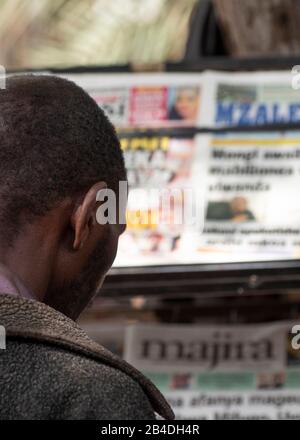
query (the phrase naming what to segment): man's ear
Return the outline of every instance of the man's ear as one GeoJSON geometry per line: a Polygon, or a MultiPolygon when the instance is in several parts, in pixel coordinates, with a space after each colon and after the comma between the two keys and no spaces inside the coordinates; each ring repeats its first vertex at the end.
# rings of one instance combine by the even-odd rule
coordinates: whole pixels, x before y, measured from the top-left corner
{"type": "Polygon", "coordinates": [[[97,202],[96,198],[98,191],[108,188],[106,182],[97,182],[87,192],[76,206],[72,214],[71,221],[72,226],[74,230],[74,234],[73,249],[77,250],[81,248],[88,237],[89,236],[91,227],[96,224],[96,206],[97,202]]]}

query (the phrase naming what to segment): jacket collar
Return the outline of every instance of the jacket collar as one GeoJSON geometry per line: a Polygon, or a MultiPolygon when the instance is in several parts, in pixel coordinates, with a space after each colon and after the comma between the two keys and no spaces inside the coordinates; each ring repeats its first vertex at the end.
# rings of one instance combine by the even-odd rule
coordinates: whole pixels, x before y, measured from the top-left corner
{"type": "Polygon", "coordinates": [[[5,327],[7,338],[15,338],[43,342],[67,349],[119,369],[137,381],[147,396],[154,410],[165,419],[174,419],[174,414],[171,408],[163,396],[153,383],[140,372],[132,366],[100,345],[90,339],[82,329],[73,321],[54,309],[40,302],[24,298],[16,297],[5,294],[0,294],[0,324],[5,327]]]}

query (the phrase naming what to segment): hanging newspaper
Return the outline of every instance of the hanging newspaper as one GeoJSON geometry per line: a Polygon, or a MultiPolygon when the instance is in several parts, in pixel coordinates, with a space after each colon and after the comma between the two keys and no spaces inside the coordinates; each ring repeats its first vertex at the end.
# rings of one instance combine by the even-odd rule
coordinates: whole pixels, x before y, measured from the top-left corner
{"type": "Polygon", "coordinates": [[[300,120],[300,92],[299,75],[296,69],[294,72],[288,71],[267,72],[227,73],[207,72],[205,76],[206,101],[202,103],[206,110],[202,122],[205,126],[214,127],[231,126],[242,127],[272,124],[299,124],[300,120]]]}
{"type": "Polygon", "coordinates": [[[182,248],[189,245],[189,237],[186,231],[186,224],[191,222],[191,215],[201,230],[199,223],[204,220],[204,211],[203,185],[199,187],[198,168],[194,170],[198,163],[195,137],[183,133],[174,135],[143,135],[141,129],[158,128],[194,127],[200,124],[206,109],[202,106],[203,74],[115,74],[103,75],[68,75],[69,79],[73,80],[85,89],[95,100],[118,129],[119,135],[128,173],[129,193],[127,215],[127,232],[120,238],[118,254],[114,265],[121,266],[133,265],[166,264],[182,262],[182,248]],[[195,209],[194,200],[198,201],[195,209]]]}
{"type": "Polygon", "coordinates": [[[177,419],[213,420],[246,419],[300,419],[300,374],[299,370],[300,356],[299,332],[300,326],[294,327],[293,323],[284,322],[271,324],[231,326],[204,326],[176,324],[135,325],[127,328],[125,343],[125,359],[143,372],[154,382],[167,398],[174,410],[177,419]]]}

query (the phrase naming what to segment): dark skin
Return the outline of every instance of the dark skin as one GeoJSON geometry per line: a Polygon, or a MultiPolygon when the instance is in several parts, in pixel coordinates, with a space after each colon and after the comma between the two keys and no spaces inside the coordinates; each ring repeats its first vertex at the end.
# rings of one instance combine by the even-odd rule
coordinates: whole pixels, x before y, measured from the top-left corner
{"type": "Polygon", "coordinates": [[[39,217],[24,226],[14,241],[12,246],[8,248],[0,246],[0,262],[4,264],[23,281],[37,300],[52,306],[72,319],[76,320],[82,311],[91,300],[104,281],[105,276],[115,258],[119,236],[124,232],[126,226],[122,224],[98,224],[96,220],[96,213],[101,202],[95,201],[98,191],[106,188],[106,182],[98,182],[77,196],[67,198],[60,202],[43,217],[39,217]],[[80,288],[76,288],[76,281],[81,278],[80,288]],[[86,272],[90,264],[92,268],[86,272]],[[74,283],[74,289],[70,288],[74,283]],[[95,253],[97,249],[97,258],[95,253]]]}

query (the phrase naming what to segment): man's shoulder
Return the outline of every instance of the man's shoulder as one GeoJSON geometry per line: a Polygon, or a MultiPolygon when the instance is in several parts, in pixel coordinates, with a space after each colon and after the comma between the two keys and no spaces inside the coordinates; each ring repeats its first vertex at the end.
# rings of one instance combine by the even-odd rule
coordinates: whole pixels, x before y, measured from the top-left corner
{"type": "Polygon", "coordinates": [[[30,394],[18,396],[19,406],[29,406],[47,418],[74,419],[154,419],[155,417],[152,407],[146,395],[138,383],[131,377],[122,371],[109,365],[59,347],[51,346],[30,341],[8,340],[6,351],[0,357],[0,363],[2,371],[1,388],[5,395],[12,383],[17,388],[28,389],[34,380],[34,386],[30,394]]]}

